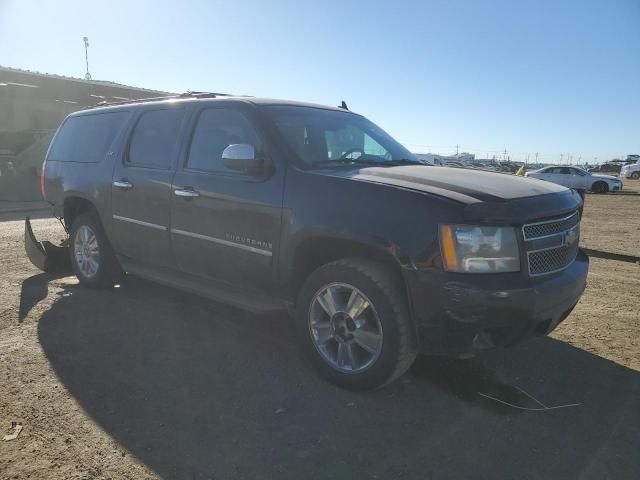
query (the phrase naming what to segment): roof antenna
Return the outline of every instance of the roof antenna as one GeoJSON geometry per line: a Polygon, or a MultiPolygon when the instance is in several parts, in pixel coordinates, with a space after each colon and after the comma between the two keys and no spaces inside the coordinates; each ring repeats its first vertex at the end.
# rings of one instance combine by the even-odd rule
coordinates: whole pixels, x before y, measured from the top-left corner
{"type": "Polygon", "coordinates": [[[338,107],[345,110],[349,110],[347,105],[345,101],[343,100],[342,99],[341,105],[338,107]]]}

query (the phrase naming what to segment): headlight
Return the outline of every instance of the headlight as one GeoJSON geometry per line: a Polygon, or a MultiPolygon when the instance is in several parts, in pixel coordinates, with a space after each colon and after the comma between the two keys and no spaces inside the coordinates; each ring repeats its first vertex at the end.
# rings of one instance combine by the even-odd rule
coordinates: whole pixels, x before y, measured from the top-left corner
{"type": "Polygon", "coordinates": [[[446,270],[454,272],[477,273],[515,272],[520,270],[519,252],[515,229],[511,227],[491,227],[468,225],[440,225],[440,242],[443,261],[446,270]]]}

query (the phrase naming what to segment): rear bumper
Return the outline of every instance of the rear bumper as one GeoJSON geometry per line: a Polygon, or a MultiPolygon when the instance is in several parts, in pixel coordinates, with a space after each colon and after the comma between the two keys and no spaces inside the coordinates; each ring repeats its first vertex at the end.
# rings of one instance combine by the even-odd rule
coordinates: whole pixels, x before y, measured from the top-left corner
{"type": "Polygon", "coordinates": [[[25,252],[32,264],[42,271],[49,273],[67,273],[71,271],[71,267],[68,247],[65,245],[57,246],[47,241],[39,242],[33,233],[29,217],[26,217],[25,222],[24,242],[25,246],[25,252]]]}
{"type": "Polygon", "coordinates": [[[511,345],[529,337],[549,334],[567,317],[577,303],[585,288],[588,269],[588,258],[581,250],[575,261],[562,271],[544,278],[532,279],[520,273],[496,275],[471,275],[444,273],[417,273],[407,281],[421,352],[430,354],[463,355],[490,348],[511,345]]]}

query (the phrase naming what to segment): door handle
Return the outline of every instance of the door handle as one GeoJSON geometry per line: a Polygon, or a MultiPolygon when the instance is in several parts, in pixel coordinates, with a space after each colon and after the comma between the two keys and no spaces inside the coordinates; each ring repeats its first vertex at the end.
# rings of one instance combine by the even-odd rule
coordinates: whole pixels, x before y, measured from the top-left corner
{"type": "Polygon", "coordinates": [[[191,198],[200,196],[199,192],[190,187],[186,187],[182,188],[176,188],[173,193],[177,196],[191,198]]]}
{"type": "Polygon", "coordinates": [[[124,189],[129,189],[133,187],[131,183],[124,179],[121,180],[113,181],[112,185],[117,188],[124,189]]]}

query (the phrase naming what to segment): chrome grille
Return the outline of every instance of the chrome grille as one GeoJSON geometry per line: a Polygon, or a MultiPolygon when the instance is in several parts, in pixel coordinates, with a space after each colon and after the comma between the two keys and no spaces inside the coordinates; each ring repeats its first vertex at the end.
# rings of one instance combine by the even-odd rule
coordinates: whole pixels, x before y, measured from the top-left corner
{"type": "Polygon", "coordinates": [[[523,229],[529,274],[533,276],[548,274],[559,271],[567,267],[575,260],[579,248],[580,226],[580,219],[577,211],[566,217],[524,225],[523,229]]]}
{"type": "Polygon", "coordinates": [[[523,231],[525,240],[532,239],[563,232],[578,224],[580,220],[578,212],[574,212],[572,215],[558,219],[534,223],[523,226],[523,231]]]}
{"type": "Polygon", "coordinates": [[[531,252],[528,255],[529,271],[531,275],[539,275],[556,271],[562,270],[572,263],[576,256],[578,251],[578,243],[576,241],[569,247],[564,246],[541,251],[531,252]]]}

